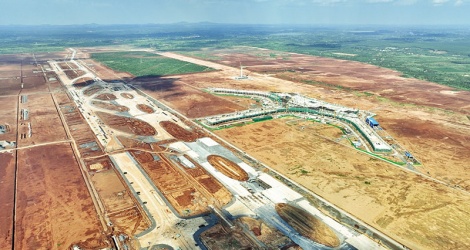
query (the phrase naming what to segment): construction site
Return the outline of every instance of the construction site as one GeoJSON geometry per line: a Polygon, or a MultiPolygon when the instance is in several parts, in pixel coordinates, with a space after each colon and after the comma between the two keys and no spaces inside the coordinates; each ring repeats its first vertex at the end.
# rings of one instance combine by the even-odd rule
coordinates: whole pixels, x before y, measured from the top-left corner
{"type": "MultiPolygon", "coordinates": [[[[258,60],[247,61],[246,66],[231,65],[227,58],[247,56],[224,51],[220,62],[200,60],[172,53],[163,53],[159,55],[210,67],[214,71],[176,76],[135,78],[127,72],[118,72],[90,59],[87,49],[69,49],[61,53],[44,55],[19,58],[14,63],[2,64],[0,70],[9,79],[2,79],[0,102],[5,108],[0,111],[0,161],[7,164],[0,169],[1,206],[2,227],[0,233],[2,249],[293,249],[440,249],[451,244],[456,250],[470,247],[466,221],[469,201],[466,182],[447,176],[444,181],[435,177],[436,171],[427,155],[401,136],[411,131],[390,126],[401,124],[391,107],[367,99],[359,106],[351,94],[257,73],[267,71],[258,60]],[[435,240],[438,235],[445,235],[445,239],[435,240]],[[436,230],[425,230],[434,224],[436,230]],[[379,110],[373,105],[384,105],[379,110]]],[[[434,129],[435,123],[421,122],[434,129]]]]}

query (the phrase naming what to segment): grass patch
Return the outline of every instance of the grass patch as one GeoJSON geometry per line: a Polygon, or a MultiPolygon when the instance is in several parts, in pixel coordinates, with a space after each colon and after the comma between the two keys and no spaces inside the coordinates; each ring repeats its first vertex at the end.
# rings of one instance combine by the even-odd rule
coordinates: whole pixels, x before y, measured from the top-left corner
{"type": "Polygon", "coordinates": [[[128,72],[137,77],[146,76],[159,76],[181,74],[211,71],[214,69],[208,67],[182,61],[157,55],[152,53],[142,52],[127,51],[125,52],[111,52],[95,53],[91,54],[91,58],[102,63],[115,70],[123,72],[128,72]]]}

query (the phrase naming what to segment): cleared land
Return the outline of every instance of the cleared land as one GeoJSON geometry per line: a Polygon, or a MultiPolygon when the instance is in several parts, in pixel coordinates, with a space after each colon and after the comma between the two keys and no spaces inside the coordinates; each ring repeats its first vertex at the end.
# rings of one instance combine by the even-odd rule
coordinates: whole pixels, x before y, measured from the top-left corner
{"type": "Polygon", "coordinates": [[[281,217],[284,220],[290,225],[298,232],[302,235],[316,242],[329,247],[337,247],[341,244],[336,234],[327,225],[317,218],[302,209],[283,203],[278,203],[275,207],[276,211],[281,217]]]}
{"type": "Polygon", "coordinates": [[[181,216],[187,216],[198,215],[209,211],[208,205],[216,203],[217,206],[222,206],[228,204],[232,197],[229,191],[219,182],[201,167],[197,165],[192,169],[186,168],[171,161],[162,154],[158,154],[158,161],[149,153],[138,151],[131,151],[134,157],[145,170],[154,183],[170,203],[181,216]]]}
{"type": "Polygon", "coordinates": [[[248,175],[243,169],[233,162],[223,157],[216,155],[209,155],[207,158],[208,162],[218,170],[225,175],[233,179],[240,181],[245,181],[249,179],[248,175]]]}
{"type": "Polygon", "coordinates": [[[139,233],[148,228],[150,224],[147,218],[138,208],[134,200],[127,187],[125,187],[120,178],[112,168],[112,165],[108,157],[93,161],[88,164],[90,169],[95,172],[91,176],[91,180],[98,194],[105,207],[106,213],[113,225],[115,231],[123,232],[128,235],[134,235],[139,233]]]}
{"type": "Polygon", "coordinates": [[[109,114],[104,112],[96,112],[96,115],[102,119],[104,123],[108,125],[114,129],[127,133],[136,135],[147,136],[151,136],[157,133],[155,129],[151,125],[144,121],[138,119],[109,114]]]}
{"type": "Polygon", "coordinates": [[[95,106],[100,108],[110,110],[110,111],[125,112],[129,111],[129,109],[128,107],[113,103],[98,101],[93,101],[90,103],[95,106]]]}
{"type": "Polygon", "coordinates": [[[120,95],[125,98],[128,99],[132,99],[135,97],[131,94],[127,93],[121,93],[120,95]]]}
{"type": "Polygon", "coordinates": [[[0,160],[1,164],[0,171],[0,214],[0,249],[12,249],[13,222],[14,200],[15,163],[16,157],[14,153],[0,152],[0,160]]]}
{"type": "MultiPolygon", "coordinates": [[[[245,106],[241,105],[236,100],[230,99],[226,99],[216,96],[210,94],[194,87],[184,81],[179,80],[179,78],[165,77],[146,77],[133,79],[130,83],[139,88],[158,100],[170,106],[189,118],[203,117],[207,116],[244,110],[245,106]]],[[[198,78],[200,74],[195,74],[194,77],[198,78]]]]}
{"type": "MultiPolygon", "coordinates": [[[[281,246],[288,246],[294,243],[286,236],[277,230],[269,227],[261,220],[248,217],[242,217],[237,219],[237,222],[241,224],[244,228],[245,227],[253,233],[258,240],[265,244],[268,249],[275,249],[281,246]]],[[[283,249],[285,248],[280,248],[283,249]]]]}
{"type": "Polygon", "coordinates": [[[303,122],[288,126],[286,122],[293,119],[285,118],[216,131],[216,133],[286,176],[321,196],[410,247],[420,249],[439,249],[451,247],[455,249],[464,249],[470,247],[468,212],[470,208],[470,197],[460,191],[435,183],[359,152],[333,141],[338,138],[329,126],[310,122],[303,122]]]}
{"type": "Polygon", "coordinates": [[[108,101],[111,100],[116,100],[117,98],[114,94],[108,93],[102,93],[104,94],[100,94],[95,97],[95,99],[108,101]]]}
{"type": "Polygon", "coordinates": [[[177,139],[180,140],[187,142],[191,142],[194,141],[199,138],[204,137],[196,131],[190,131],[183,128],[177,124],[173,122],[169,121],[163,121],[158,124],[162,127],[171,135],[177,139]]]}
{"type": "Polygon", "coordinates": [[[80,152],[80,156],[84,158],[88,157],[101,155],[103,151],[100,145],[102,145],[96,141],[98,140],[76,106],[74,102],[72,102],[67,94],[63,93],[55,93],[54,95],[56,98],[57,102],[73,138],[78,147],[78,151],[80,152]]]}
{"type": "Polygon", "coordinates": [[[19,127],[18,129],[20,134],[18,144],[20,146],[24,146],[49,142],[59,141],[68,139],[53,100],[51,94],[36,94],[32,95],[28,95],[28,102],[20,104],[20,109],[26,109],[28,113],[27,117],[21,117],[19,127]]]}
{"type": "MultiPolygon", "coordinates": [[[[282,59],[263,55],[261,59],[249,51],[262,52],[256,48],[245,51],[219,50],[220,58],[215,61],[230,64],[240,61],[250,66],[244,71],[251,76],[251,80],[237,81],[232,78],[238,75],[240,70],[177,55],[167,55],[223,70],[201,74],[181,75],[178,79],[166,77],[167,85],[171,87],[180,82],[196,88],[218,87],[287,92],[295,91],[304,95],[347,106],[375,112],[380,123],[396,140],[422,162],[423,166],[414,166],[421,172],[470,191],[470,173],[466,164],[470,159],[470,125],[468,100],[469,92],[457,91],[428,82],[400,77],[397,72],[359,63],[294,54],[290,54],[282,59]],[[267,77],[268,73],[279,78],[267,77]],[[238,53],[234,62],[233,53],[238,53]]],[[[438,249],[449,247],[465,249],[469,247],[468,228],[468,196],[443,185],[434,183],[359,153],[329,141],[338,139],[334,133],[324,133],[325,127],[315,129],[314,125],[303,131],[278,121],[270,121],[239,128],[234,128],[217,132],[244,150],[356,216],[402,242],[409,247],[438,249]]],[[[180,98],[173,98],[167,103],[185,115],[188,105],[179,107],[180,98]]],[[[151,95],[158,93],[158,88],[149,83],[147,88],[138,87],[151,95]]]]}
{"type": "Polygon", "coordinates": [[[249,237],[242,233],[241,230],[232,230],[229,228],[225,228],[222,224],[218,224],[205,231],[201,235],[201,239],[203,243],[211,249],[218,250],[231,250],[248,249],[252,249],[253,244],[249,237]]]}
{"type": "Polygon", "coordinates": [[[16,216],[15,249],[63,249],[75,244],[87,249],[93,249],[107,247],[97,215],[91,198],[69,144],[59,144],[48,146],[36,147],[18,151],[18,182],[16,216]]]}
{"type": "MultiPolygon", "coordinates": [[[[316,67],[318,75],[330,74],[329,70],[342,70],[361,75],[362,79],[345,72],[336,79],[335,85],[318,83],[312,80],[308,82],[293,79],[287,80],[260,75],[256,75],[250,80],[237,81],[232,78],[240,73],[238,69],[221,66],[225,70],[189,76],[180,76],[179,80],[198,88],[216,87],[231,88],[240,88],[266,91],[295,92],[318,99],[364,110],[370,110],[378,114],[378,120],[386,131],[423,163],[423,167],[416,167],[424,173],[429,173],[433,177],[461,187],[470,192],[470,173],[465,162],[470,161],[470,154],[466,153],[470,150],[470,120],[467,113],[469,109],[468,102],[461,99],[470,98],[470,91],[457,91],[454,96],[449,96],[448,92],[437,93],[435,87],[449,89],[449,87],[439,85],[414,79],[399,77],[396,72],[360,63],[334,59],[328,59],[330,66],[313,63],[313,56],[294,54],[307,59],[313,64],[303,66],[304,70],[315,72],[316,67]],[[420,97],[413,100],[394,100],[372,93],[374,87],[378,90],[383,89],[387,92],[387,86],[396,79],[404,85],[390,90],[390,96],[407,88],[409,96],[420,97]],[[358,82],[359,80],[372,89],[368,91],[359,91],[336,86],[343,84],[358,82]],[[432,100],[428,99],[428,89],[435,89],[429,96],[435,96],[432,100]],[[434,132],[420,128],[421,124],[425,124],[428,128],[432,128],[434,132]],[[411,131],[401,138],[402,131],[411,131]],[[367,69],[368,74],[359,73],[367,69]],[[376,77],[381,77],[381,81],[377,81],[376,77]],[[431,107],[426,105],[432,101],[431,107]],[[389,82],[386,77],[392,77],[389,82]],[[412,104],[418,101],[422,104],[412,104]],[[453,101],[457,103],[447,105],[453,101]],[[319,71],[321,66],[324,71],[319,71]]],[[[262,60],[258,58],[256,62],[266,66],[267,71],[272,70],[266,63],[283,65],[284,60],[262,60]]],[[[174,55],[181,60],[185,59],[195,63],[204,63],[204,61],[179,55],[174,55]]],[[[237,60],[244,62],[254,57],[240,52],[237,60]]],[[[230,54],[237,52],[228,49],[225,56],[234,59],[230,54]]],[[[270,52],[257,49],[247,48],[247,51],[254,50],[264,53],[270,52]]],[[[245,71],[249,74],[252,67],[248,67],[245,71]]],[[[261,65],[256,69],[261,72],[261,65]]],[[[214,65],[212,61],[207,65],[214,65]]],[[[296,61],[290,64],[295,65],[296,61]]],[[[302,60],[297,63],[302,64],[302,60]]]]}
{"type": "Polygon", "coordinates": [[[2,107],[0,110],[0,126],[7,128],[5,132],[0,134],[0,141],[4,140],[9,141],[16,141],[17,123],[17,113],[18,97],[14,96],[2,97],[0,95],[0,107],[2,107]]]}
{"type": "Polygon", "coordinates": [[[138,104],[137,107],[140,111],[145,112],[150,114],[155,112],[153,108],[147,105],[143,104],[138,104]]]}

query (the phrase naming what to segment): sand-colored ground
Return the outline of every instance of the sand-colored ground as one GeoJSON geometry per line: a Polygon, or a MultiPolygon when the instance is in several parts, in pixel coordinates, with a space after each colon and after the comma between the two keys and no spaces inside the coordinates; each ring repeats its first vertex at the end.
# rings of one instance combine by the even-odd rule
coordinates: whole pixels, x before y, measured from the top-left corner
{"type": "Polygon", "coordinates": [[[244,181],[248,180],[249,176],[248,175],[243,169],[233,162],[221,156],[215,155],[209,155],[207,158],[208,162],[218,170],[225,175],[233,179],[240,181],[244,181]]]}
{"type": "MultiPolygon", "coordinates": [[[[426,101],[419,104],[411,104],[406,100],[393,100],[376,95],[370,95],[364,92],[319,85],[306,84],[302,82],[289,81],[264,75],[259,75],[249,72],[253,67],[246,68],[247,74],[251,74],[251,80],[234,80],[233,76],[237,74],[237,69],[197,74],[180,76],[178,80],[199,88],[214,87],[248,89],[267,91],[294,92],[326,101],[377,113],[377,117],[383,128],[416,157],[425,166],[418,169],[424,173],[429,173],[433,177],[446,181],[453,185],[458,185],[470,191],[470,174],[469,167],[465,162],[470,161],[470,154],[466,153],[470,150],[470,119],[464,109],[462,114],[459,107],[466,107],[456,98],[457,104],[450,105],[444,104],[452,101],[454,96],[436,97],[435,103],[441,103],[438,108],[427,106],[426,101]],[[416,127],[421,124],[430,124],[433,131],[416,127]],[[403,136],[403,131],[413,131],[403,136]],[[429,148],[435,149],[430,151],[429,148]]],[[[348,71],[359,71],[364,70],[363,64],[350,63],[345,66],[356,67],[348,71]]],[[[355,77],[344,74],[337,84],[350,81],[354,82],[355,77]]],[[[421,89],[433,88],[437,84],[418,81],[421,89]]],[[[419,89],[411,88],[407,90],[417,97],[423,95],[419,89]]],[[[372,79],[375,83],[367,86],[381,88],[388,81],[376,82],[372,79]]],[[[410,81],[406,86],[417,83],[415,79],[397,77],[402,81],[410,81]]],[[[342,67],[344,60],[336,60],[336,67],[342,67]]],[[[385,70],[371,65],[365,69],[374,70],[385,70]]],[[[459,95],[464,96],[470,95],[469,91],[459,91],[459,95]]],[[[362,75],[363,79],[368,80],[367,75],[374,75],[373,71],[362,75]]],[[[198,59],[188,58],[188,61],[192,62],[198,59]]],[[[396,72],[386,71],[394,76],[396,72]]],[[[386,79],[388,75],[382,74],[382,77],[386,79]]],[[[185,56],[178,56],[181,60],[185,56]]],[[[309,56],[302,56],[310,60],[309,56]]]]}
{"type": "Polygon", "coordinates": [[[327,125],[310,122],[305,122],[290,126],[286,122],[294,118],[285,118],[217,131],[216,133],[233,142],[237,146],[278,171],[335,204],[410,247],[418,249],[440,249],[444,248],[463,249],[470,247],[469,226],[470,197],[463,192],[435,183],[359,152],[333,141],[338,138],[327,125]]]}
{"type": "Polygon", "coordinates": [[[278,203],[275,207],[276,211],[281,217],[285,221],[294,228],[298,232],[302,235],[316,242],[329,247],[337,247],[341,244],[337,236],[331,228],[320,220],[302,209],[285,203],[278,203]]]}
{"type": "Polygon", "coordinates": [[[0,171],[0,214],[0,249],[12,249],[13,222],[14,200],[14,186],[15,166],[16,154],[9,152],[0,152],[0,160],[1,164],[0,171]]]}
{"type": "MultiPolygon", "coordinates": [[[[92,174],[91,175],[91,180],[105,208],[107,216],[113,224],[113,227],[115,231],[123,232],[128,235],[134,235],[139,233],[148,228],[150,224],[146,216],[137,208],[133,198],[128,189],[124,185],[113,168],[102,171],[98,171],[92,174]]],[[[104,167],[112,168],[112,165],[107,157],[99,161],[95,160],[88,165],[92,166],[98,164],[104,165],[104,167]]]]}
{"type": "Polygon", "coordinates": [[[75,243],[87,249],[94,249],[109,246],[104,240],[103,229],[100,224],[91,198],[79,169],[77,162],[73,155],[70,144],[55,144],[57,145],[35,147],[18,151],[18,177],[15,236],[15,249],[66,249],[75,243]]]}

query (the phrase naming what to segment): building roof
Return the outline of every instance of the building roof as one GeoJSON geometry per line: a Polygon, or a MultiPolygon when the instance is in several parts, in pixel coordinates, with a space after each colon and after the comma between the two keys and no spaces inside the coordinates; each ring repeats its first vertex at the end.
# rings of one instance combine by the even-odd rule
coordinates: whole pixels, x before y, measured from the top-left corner
{"type": "Polygon", "coordinates": [[[378,126],[379,124],[373,117],[369,117],[367,118],[369,122],[369,123],[375,126],[378,126]]]}

